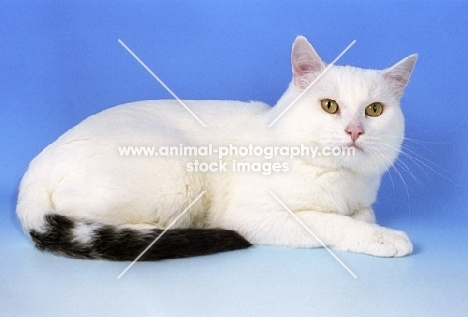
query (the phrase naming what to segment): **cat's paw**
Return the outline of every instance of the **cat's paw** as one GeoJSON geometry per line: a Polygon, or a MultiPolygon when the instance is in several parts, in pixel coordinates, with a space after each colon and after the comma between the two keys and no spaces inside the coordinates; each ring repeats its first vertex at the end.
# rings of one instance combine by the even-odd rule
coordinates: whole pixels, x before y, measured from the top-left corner
{"type": "Polygon", "coordinates": [[[412,244],[407,235],[403,231],[399,231],[380,227],[373,230],[369,241],[364,242],[363,245],[365,248],[364,253],[376,256],[383,257],[401,257],[409,254],[412,252],[413,248],[412,244]]]}

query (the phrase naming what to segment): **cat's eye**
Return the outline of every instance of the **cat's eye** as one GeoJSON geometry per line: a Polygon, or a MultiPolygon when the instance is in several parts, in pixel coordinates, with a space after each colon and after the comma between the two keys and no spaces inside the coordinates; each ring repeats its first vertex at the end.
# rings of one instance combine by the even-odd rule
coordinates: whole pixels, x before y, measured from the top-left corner
{"type": "Polygon", "coordinates": [[[380,102],[376,102],[367,106],[365,110],[365,114],[368,116],[376,117],[381,115],[383,111],[383,106],[380,102]]]}
{"type": "Polygon", "coordinates": [[[334,100],[329,99],[325,99],[321,101],[321,105],[323,109],[324,110],[329,113],[331,114],[335,114],[338,110],[339,108],[337,102],[334,100]]]}

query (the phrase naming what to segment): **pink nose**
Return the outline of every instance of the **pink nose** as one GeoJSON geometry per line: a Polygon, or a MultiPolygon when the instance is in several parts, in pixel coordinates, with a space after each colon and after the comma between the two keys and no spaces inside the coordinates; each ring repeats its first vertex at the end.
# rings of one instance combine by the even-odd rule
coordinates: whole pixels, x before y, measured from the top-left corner
{"type": "Polygon", "coordinates": [[[364,130],[361,125],[357,124],[350,124],[345,128],[345,132],[351,137],[353,143],[355,143],[357,139],[358,139],[360,135],[364,134],[364,130]]]}

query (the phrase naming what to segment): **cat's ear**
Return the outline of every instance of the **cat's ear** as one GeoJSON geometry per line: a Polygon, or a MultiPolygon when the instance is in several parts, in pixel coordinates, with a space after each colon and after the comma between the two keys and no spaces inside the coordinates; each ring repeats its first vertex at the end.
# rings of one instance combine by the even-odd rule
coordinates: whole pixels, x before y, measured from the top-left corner
{"type": "Polygon", "coordinates": [[[389,81],[393,91],[398,97],[401,97],[408,82],[417,60],[418,56],[416,53],[405,58],[391,67],[383,71],[383,75],[386,80],[389,81]]]}
{"type": "Polygon", "coordinates": [[[304,36],[298,36],[294,42],[292,49],[292,63],[293,77],[294,83],[298,86],[302,88],[306,88],[310,82],[311,77],[306,75],[312,73],[319,73],[325,68],[325,64],[323,63],[318,55],[312,46],[307,40],[304,36]]]}

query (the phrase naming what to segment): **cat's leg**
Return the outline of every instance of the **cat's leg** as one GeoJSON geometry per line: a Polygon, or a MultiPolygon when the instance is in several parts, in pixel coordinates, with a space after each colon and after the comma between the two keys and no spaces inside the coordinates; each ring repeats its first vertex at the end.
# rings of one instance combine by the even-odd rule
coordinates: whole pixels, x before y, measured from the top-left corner
{"type": "Polygon", "coordinates": [[[413,247],[408,237],[404,232],[382,227],[375,224],[375,217],[370,217],[374,213],[365,212],[358,214],[357,218],[333,214],[325,214],[318,212],[301,212],[296,214],[311,231],[328,246],[336,250],[370,254],[371,255],[385,257],[397,257],[404,256],[412,252],[413,247]]]}
{"type": "MultiPolygon", "coordinates": [[[[302,211],[295,213],[304,225],[308,228],[327,246],[337,250],[361,253],[384,257],[399,257],[411,253],[412,245],[406,234],[400,231],[389,229],[345,216],[312,211],[302,211]]],[[[238,212],[232,213],[228,211],[225,215],[222,227],[235,230],[245,237],[250,242],[254,244],[307,248],[314,247],[322,247],[321,243],[312,236],[288,211],[277,209],[274,211],[262,211],[238,212]]]]}
{"type": "MultiPolygon", "coordinates": [[[[110,156],[105,160],[98,155],[88,157],[87,164],[76,170],[69,168],[56,184],[51,185],[52,190],[51,199],[56,213],[70,217],[78,217],[94,222],[123,226],[133,226],[151,229],[153,225],[158,228],[166,228],[203,190],[203,176],[199,173],[189,173],[186,169],[186,162],[184,158],[170,157],[122,157],[110,156]]],[[[205,197],[202,197],[176,223],[174,228],[185,228],[201,226],[204,217],[205,207],[205,197]]]]}

